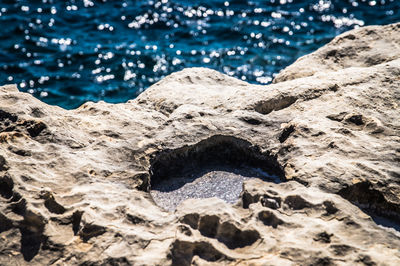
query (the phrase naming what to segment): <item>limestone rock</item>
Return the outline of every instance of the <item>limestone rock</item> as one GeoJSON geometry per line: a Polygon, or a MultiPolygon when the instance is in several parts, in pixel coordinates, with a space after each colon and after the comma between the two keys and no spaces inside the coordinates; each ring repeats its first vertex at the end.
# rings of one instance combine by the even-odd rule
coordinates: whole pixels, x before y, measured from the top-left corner
{"type": "MultiPolygon", "coordinates": [[[[47,105],[11,85],[0,87],[0,265],[303,265],[400,265],[400,163],[400,91],[399,24],[379,27],[366,27],[341,35],[315,53],[300,59],[277,77],[277,83],[267,86],[251,85],[209,69],[199,68],[186,69],[171,75],[149,88],[136,99],[123,104],[94,103],[88,102],[73,111],[47,105]],[[162,181],[170,182],[172,191],[178,179],[186,176],[195,179],[208,171],[223,172],[230,177],[247,174],[238,202],[231,204],[217,198],[191,199],[175,204],[169,212],[157,205],[149,191],[162,181]],[[245,169],[269,173],[258,176],[245,169]],[[344,55],[343,51],[355,52],[344,55]]],[[[214,188],[230,192],[223,184],[214,188]]]]}
{"type": "Polygon", "coordinates": [[[352,67],[368,67],[384,63],[399,58],[400,52],[400,24],[391,24],[384,26],[372,26],[364,27],[347,32],[336,37],[331,42],[312,53],[304,56],[300,58],[294,63],[280,72],[275,78],[273,82],[276,83],[303,77],[311,76],[318,72],[336,71],[342,69],[352,67]]]}

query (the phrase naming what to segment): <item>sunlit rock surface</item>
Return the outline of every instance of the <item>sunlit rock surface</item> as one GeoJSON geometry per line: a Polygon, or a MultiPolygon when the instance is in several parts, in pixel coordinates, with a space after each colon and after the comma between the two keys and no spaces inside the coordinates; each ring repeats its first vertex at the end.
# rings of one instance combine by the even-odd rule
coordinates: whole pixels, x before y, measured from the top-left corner
{"type": "Polygon", "coordinates": [[[277,77],[274,84],[267,86],[251,85],[209,69],[199,68],[188,69],[172,74],[148,89],[136,99],[124,104],[87,103],[71,111],[47,105],[11,85],[0,87],[0,265],[188,265],[193,264],[238,265],[347,265],[400,264],[400,111],[400,24],[378,27],[366,27],[346,33],[314,53],[300,59],[277,77]],[[177,197],[163,197],[163,193],[180,191],[188,198],[192,195],[214,195],[221,198],[204,198],[175,202],[177,197]],[[237,183],[243,182],[243,190],[235,202],[237,183]],[[155,192],[161,199],[152,200],[155,192]],[[190,182],[201,185],[193,189],[190,182]]]}

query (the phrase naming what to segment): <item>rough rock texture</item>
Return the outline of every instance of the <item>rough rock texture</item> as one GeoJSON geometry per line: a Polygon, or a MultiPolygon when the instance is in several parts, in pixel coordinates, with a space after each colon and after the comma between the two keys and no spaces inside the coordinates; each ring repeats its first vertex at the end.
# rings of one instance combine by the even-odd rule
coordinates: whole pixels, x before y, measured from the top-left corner
{"type": "Polygon", "coordinates": [[[280,74],[275,81],[287,81],[265,86],[251,85],[208,69],[199,68],[187,69],[169,76],[151,87],[136,99],[124,104],[88,103],[69,111],[45,104],[11,86],[0,86],[0,265],[169,265],[376,265],[400,265],[400,112],[400,24],[379,27],[366,27],[343,34],[313,54],[299,60],[280,74]],[[174,185],[174,178],[187,172],[197,175],[207,168],[217,169],[221,166],[233,169],[242,165],[259,168],[279,177],[282,182],[276,183],[255,179],[245,181],[240,199],[234,206],[216,198],[186,200],[173,212],[165,211],[156,205],[149,192],[151,185],[169,178],[174,185]]]}
{"type": "Polygon", "coordinates": [[[313,53],[300,58],[294,63],[279,73],[273,81],[275,83],[291,80],[298,78],[311,76],[317,72],[336,71],[351,67],[368,67],[392,61],[398,58],[400,47],[400,31],[398,23],[384,26],[373,26],[365,27],[350,31],[340,35],[333,39],[329,44],[322,47],[313,53]]]}

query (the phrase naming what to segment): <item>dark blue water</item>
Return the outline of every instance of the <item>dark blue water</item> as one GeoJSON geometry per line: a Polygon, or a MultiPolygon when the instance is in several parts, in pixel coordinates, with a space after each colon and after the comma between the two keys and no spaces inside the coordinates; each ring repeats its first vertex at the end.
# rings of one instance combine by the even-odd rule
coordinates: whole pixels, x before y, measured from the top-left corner
{"type": "Polygon", "coordinates": [[[359,0],[303,0],[258,0],[248,1],[244,0],[222,1],[218,0],[198,1],[169,0],[153,1],[115,1],[73,0],[67,1],[45,0],[0,0],[0,84],[17,83],[21,90],[31,93],[45,102],[72,109],[87,101],[123,102],[135,97],[149,86],[169,74],[187,67],[202,66],[212,68],[252,83],[265,84],[270,82],[275,74],[301,56],[315,50],[329,41],[335,36],[350,29],[365,25],[400,22],[400,0],[363,1],[359,0]]]}

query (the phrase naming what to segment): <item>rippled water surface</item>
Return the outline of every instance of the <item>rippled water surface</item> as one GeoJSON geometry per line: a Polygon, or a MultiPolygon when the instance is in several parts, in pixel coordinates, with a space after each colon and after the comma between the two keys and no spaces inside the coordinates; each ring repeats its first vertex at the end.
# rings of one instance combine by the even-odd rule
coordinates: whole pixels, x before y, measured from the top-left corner
{"type": "Polygon", "coordinates": [[[199,1],[167,0],[155,1],[103,1],[79,0],[61,1],[49,0],[35,1],[0,0],[0,84],[16,83],[21,90],[31,93],[45,102],[72,109],[87,101],[123,102],[135,97],[146,88],[170,73],[187,67],[198,66],[209,67],[252,83],[265,84],[270,82],[275,74],[301,56],[315,50],[346,30],[365,25],[400,22],[400,0],[363,1],[359,0],[303,0],[248,0],[221,1],[217,0],[199,1]]]}

